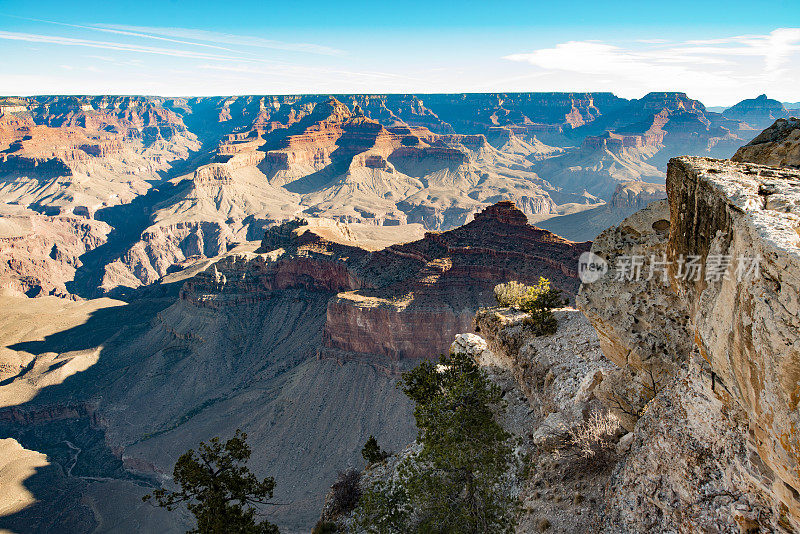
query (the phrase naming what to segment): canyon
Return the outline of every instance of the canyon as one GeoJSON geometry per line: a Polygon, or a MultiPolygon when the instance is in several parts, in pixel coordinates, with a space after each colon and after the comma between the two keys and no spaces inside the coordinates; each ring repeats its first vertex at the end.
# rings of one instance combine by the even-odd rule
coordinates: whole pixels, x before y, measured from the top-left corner
{"type": "Polygon", "coordinates": [[[6,265],[0,285],[25,292],[83,297],[127,295],[198,259],[214,257],[243,242],[259,240],[267,228],[298,216],[396,228],[399,236],[412,223],[430,230],[448,230],[470,221],[474,213],[501,199],[513,200],[533,222],[575,240],[586,240],[630,214],[611,200],[618,185],[631,181],[664,184],[667,159],[682,154],[727,157],[779,115],[788,117],[792,111],[765,97],[745,101],[720,114],[681,93],[653,93],[631,101],[606,93],[495,93],[491,94],[302,95],[183,98],[103,96],[65,96],[7,97],[0,100],[0,219],[41,216],[58,218],[57,226],[82,236],[83,259],[51,259],[41,250],[24,258],[16,247],[0,247],[6,265]]]}
{"type": "Polygon", "coordinates": [[[139,500],[154,487],[171,485],[171,468],[179,454],[213,435],[228,436],[241,427],[255,444],[251,468],[277,478],[275,520],[284,532],[307,532],[319,516],[325,493],[339,470],[362,463],[358,452],[369,434],[393,451],[402,451],[415,437],[409,401],[395,388],[400,372],[452,348],[471,351],[510,394],[509,424],[530,451],[544,450],[535,479],[521,482],[527,533],[543,515],[559,528],[578,530],[583,520],[632,531],[739,524],[797,528],[794,352],[789,351],[797,315],[796,276],[798,127],[789,110],[761,97],[717,114],[681,93],[654,93],[632,101],[608,94],[515,93],[448,95],[313,95],[200,98],[46,96],[0,100],[0,436],[10,483],[1,504],[0,529],[87,532],[134,524],[144,531],[181,532],[190,524],[186,514],[169,514],[139,500]],[[726,282],[664,285],[607,278],[581,287],[577,258],[590,250],[611,262],[623,254],[708,255],[759,251],[765,277],[745,289],[726,282]],[[649,407],[641,416],[618,412],[626,436],[609,468],[575,477],[552,447],[561,425],[579,426],[590,411],[609,405],[616,390],[649,407]],[[522,313],[494,309],[493,286],[511,280],[534,284],[542,276],[549,278],[566,300],[556,336],[530,338],[522,313]],[[554,492],[536,481],[562,477],[586,499],[553,506],[554,492]],[[642,392],[651,368],[663,378],[663,391],[650,400],[642,392]],[[714,453],[693,446],[705,439],[714,453]],[[699,495],[712,504],[688,503],[699,495]]]}
{"type": "MultiPolygon", "coordinates": [[[[50,296],[38,300],[7,294],[8,323],[0,429],[29,450],[47,450],[51,465],[38,470],[25,484],[36,497],[48,486],[75,495],[68,522],[74,531],[90,531],[105,522],[138,520],[166,531],[180,531],[186,518],[169,518],[141,506],[97,510],[99,492],[113,489],[129,505],[154,484],[166,483],[175,455],[209,434],[244,429],[258,445],[251,463],[258,469],[276,473],[279,499],[290,504],[274,513],[288,531],[302,531],[316,517],[329,479],[358,458],[359,446],[372,432],[389,444],[403,445],[413,434],[408,403],[394,385],[400,373],[420,360],[446,351],[454,335],[470,328],[476,310],[493,302],[493,286],[512,278],[532,283],[545,275],[571,299],[578,290],[577,261],[590,244],[572,242],[528,224],[525,214],[509,201],[501,201],[476,214],[472,222],[447,232],[428,232],[419,240],[369,251],[356,245],[360,229],[327,220],[294,220],[268,229],[257,250],[233,249],[198,271],[178,272],[129,303],[104,298],[75,302],[50,296]],[[26,315],[20,313],[28,300],[52,307],[51,299],[63,302],[65,316],[78,315],[78,305],[89,312],[84,324],[62,324],[52,333],[23,327],[26,315]],[[95,470],[60,473],[52,466],[70,462],[66,443],[85,451],[85,461],[98,463],[95,470]]],[[[0,519],[3,528],[17,529],[43,514],[49,498],[0,519]]]]}

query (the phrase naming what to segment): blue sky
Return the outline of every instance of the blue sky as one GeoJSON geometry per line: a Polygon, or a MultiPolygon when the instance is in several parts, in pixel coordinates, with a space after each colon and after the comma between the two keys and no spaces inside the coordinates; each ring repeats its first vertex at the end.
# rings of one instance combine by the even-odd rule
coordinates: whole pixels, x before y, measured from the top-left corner
{"type": "Polygon", "coordinates": [[[651,90],[681,90],[709,105],[725,105],[763,93],[785,101],[800,102],[800,0],[771,0],[767,5],[754,2],[651,1],[449,2],[407,0],[398,2],[248,1],[152,2],[38,1],[34,3],[0,0],[0,94],[87,93],[190,95],[373,92],[568,91],[612,91],[625,97],[638,97],[651,90]]]}

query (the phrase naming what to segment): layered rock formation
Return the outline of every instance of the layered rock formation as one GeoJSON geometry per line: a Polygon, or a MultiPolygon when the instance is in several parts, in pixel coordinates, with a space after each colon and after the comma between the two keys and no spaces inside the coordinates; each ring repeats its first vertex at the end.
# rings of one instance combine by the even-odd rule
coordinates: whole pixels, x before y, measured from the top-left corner
{"type": "Polygon", "coordinates": [[[112,99],[94,99],[92,103],[73,97],[53,97],[30,101],[21,110],[0,115],[0,146],[7,146],[0,158],[0,198],[5,202],[15,202],[49,214],[75,214],[91,218],[98,209],[128,202],[149,189],[148,181],[159,181],[162,175],[175,161],[188,158],[190,151],[199,148],[196,135],[190,133],[177,114],[144,97],[132,97],[112,99]]]}
{"type": "Polygon", "coordinates": [[[589,247],[589,243],[573,243],[548,232],[528,225],[525,215],[509,201],[496,203],[477,215],[471,223],[452,231],[426,234],[424,239],[371,253],[340,240],[333,242],[323,238],[315,229],[306,230],[299,223],[267,232],[260,251],[273,253],[244,257],[231,256],[187,283],[182,292],[183,298],[204,306],[216,306],[220,303],[268,298],[269,292],[299,286],[313,290],[331,291],[338,294],[329,301],[320,355],[340,360],[359,359],[386,370],[402,360],[429,357],[445,350],[455,333],[469,330],[474,313],[480,306],[492,304],[494,285],[510,279],[534,284],[540,276],[547,277],[570,298],[578,288],[577,259],[589,247]]]}
{"type": "Polygon", "coordinates": [[[764,128],[777,119],[782,118],[788,118],[791,113],[780,101],[768,98],[765,94],[752,99],[746,99],[727,109],[722,114],[724,117],[745,122],[757,129],[764,128]]]}
{"type": "MultiPolygon", "coordinates": [[[[608,532],[798,529],[796,366],[799,171],[697,158],[674,159],[666,176],[670,202],[658,201],[598,237],[593,247],[612,267],[605,278],[584,286],[577,300],[598,333],[574,310],[558,310],[560,335],[530,339],[521,314],[492,309],[471,322],[476,310],[492,302],[491,287],[510,278],[529,283],[544,275],[571,297],[578,289],[577,258],[590,247],[528,225],[525,212],[504,201],[463,215],[475,219],[459,228],[388,247],[360,248],[361,235],[371,235],[375,243],[397,240],[361,226],[330,219],[278,221],[296,215],[289,201],[269,223],[260,250],[229,246],[263,222],[245,213],[273,203],[259,156],[268,131],[279,132],[290,122],[305,133],[314,107],[287,98],[214,101],[215,123],[261,117],[255,144],[246,123],[241,150],[148,193],[148,202],[115,208],[117,238],[86,217],[63,237],[76,250],[49,249],[30,237],[38,221],[57,225],[67,218],[2,219],[4,233],[25,248],[58,263],[53,279],[66,280],[75,266],[96,257],[77,248],[99,245],[127,258],[118,277],[131,276],[133,284],[161,279],[127,304],[40,299],[25,316],[26,298],[4,298],[1,432],[30,451],[47,450],[50,468],[36,472],[29,487],[39,503],[0,519],[0,527],[14,529],[67,506],[64,523],[47,527],[89,532],[98,525],[131,522],[167,531],[185,531],[184,517],[168,519],[141,508],[142,483],[164,483],[177,455],[212,436],[245,429],[258,445],[253,457],[254,470],[277,476],[280,500],[293,503],[277,513],[287,530],[308,531],[335,471],[359,460],[358,451],[370,433],[395,450],[412,440],[410,406],[393,385],[397,371],[447,349],[455,334],[474,329],[489,342],[478,351],[471,337],[459,337],[459,345],[492,367],[511,407],[507,424],[536,458],[531,478],[518,480],[525,507],[523,529],[549,524],[572,532],[597,527],[608,532]],[[570,434],[609,408],[621,423],[601,464],[585,463],[564,446],[570,434]],[[734,257],[729,277],[682,280],[680,256],[734,257]],[[736,281],[737,256],[754,252],[762,258],[757,278],[736,281]],[[646,258],[640,279],[623,267],[624,257],[646,258]],[[181,215],[196,208],[196,213],[214,213],[214,225],[181,215]],[[140,238],[155,219],[170,231],[140,238]],[[673,262],[649,276],[651,258],[673,262]],[[265,188],[256,196],[235,187],[250,179],[247,190],[265,188]],[[177,302],[169,291],[187,278],[177,302]],[[120,243],[121,220],[133,228],[120,243]],[[199,254],[220,256],[190,265],[199,254]],[[103,493],[116,495],[117,509],[103,493]],[[70,497],[65,506],[54,495],[70,497]]],[[[416,135],[369,120],[359,111],[332,104],[326,108],[325,131],[341,131],[327,156],[333,166],[339,149],[353,152],[345,183],[357,188],[354,172],[398,173],[418,149],[456,150],[465,155],[467,168],[486,158],[506,158],[485,136],[469,134],[416,135]]],[[[657,196],[659,187],[636,182],[618,188],[614,210],[633,210],[657,196]]],[[[779,123],[763,149],[747,157],[771,157],[794,135],[779,123]]],[[[409,213],[425,208],[429,226],[446,225],[437,207],[409,201],[409,213]]],[[[559,204],[579,204],[595,197],[551,189],[559,204]]],[[[438,187],[453,187],[455,174],[446,170],[438,187]]],[[[607,134],[599,139],[603,151],[620,139],[607,134]]],[[[200,102],[170,102],[176,111],[200,102]]],[[[416,109],[421,119],[433,122],[432,114],[416,109]]],[[[699,121],[699,107],[685,110],[699,121]]]]}
{"type": "Polygon", "coordinates": [[[104,222],[73,216],[45,216],[12,204],[0,210],[0,282],[0,288],[4,288],[33,297],[51,295],[71,297],[66,285],[73,280],[77,269],[81,267],[81,256],[106,242],[111,227],[104,222]]]}
{"type": "Polygon", "coordinates": [[[641,182],[626,182],[619,184],[616,188],[609,204],[612,209],[642,209],[648,206],[652,202],[666,198],[666,187],[662,184],[656,184],[641,182]]]}
{"type": "Polygon", "coordinates": [[[658,148],[643,146],[627,146],[623,137],[609,133],[599,136],[586,138],[579,149],[567,151],[563,154],[540,162],[533,167],[540,176],[546,177],[549,182],[567,191],[584,190],[595,196],[609,199],[619,184],[634,181],[643,181],[650,182],[663,180],[663,173],[645,161],[657,152],[658,148]]]}
{"type": "Polygon", "coordinates": [[[428,234],[425,239],[404,245],[397,245],[374,254],[358,270],[370,275],[361,289],[340,294],[328,305],[328,318],[325,329],[323,354],[339,358],[377,354],[392,360],[427,357],[443,352],[455,333],[468,331],[476,308],[493,303],[493,286],[505,279],[533,283],[541,276],[547,277],[568,296],[573,295],[577,281],[576,261],[579,255],[588,248],[588,243],[572,243],[546,231],[529,226],[524,215],[509,202],[500,202],[477,214],[474,221],[460,228],[440,234],[428,234]],[[407,264],[409,273],[397,273],[397,264],[407,264]]]}
{"type": "Polygon", "coordinates": [[[614,208],[580,215],[576,204],[596,203],[594,196],[610,202],[618,184],[630,181],[661,182],[666,159],[680,153],[726,156],[755,132],[747,117],[734,119],[709,111],[683,93],[654,93],[628,101],[607,93],[493,93],[489,94],[387,95],[305,95],[184,98],[97,96],[47,96],[2,99],[0,122],[0,201],[16,203],[49,216],[64,215],[102,219],[114,228],[108,245],[83,262],[69,293],[87,296],[112,293],[120,295],[158,280],[192,259],[216,255],[245,240],[258,240],[265,228],[300,216],[379,226],[420,224],[431,230],[448,230],[468,222],[474,213],[505,197],[537,221],[567,216],[551,225],[573,240],[588,239],[630,213],[614,208]],[[136,212],[135,223],[125,222],[136,212]]]}

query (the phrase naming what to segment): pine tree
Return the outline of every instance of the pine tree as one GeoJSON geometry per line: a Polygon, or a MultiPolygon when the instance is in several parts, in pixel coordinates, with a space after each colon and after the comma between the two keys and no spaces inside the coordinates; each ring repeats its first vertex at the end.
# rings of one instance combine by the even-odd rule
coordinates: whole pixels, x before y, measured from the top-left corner
{"type": "Polygon", "coordinates": [[[197,453],[191,449],[179,458],[173,470],[174,481],[182,488],[176,492],[159,489],[143,497],[144,502],[154,498],[158,506],[171,510],[184,503],[197,520],[197,528],[187,532],[199,534],[278,534],[278,527],[266,521],[256,522],[256,505],[271,504],[275,484],[272,476],[259,480],[245,465],[250,458],[251,450],[246,441],[247,435],[237,430],[234,436],[223,444],[218,437],[212,438],[208,444],[200,443],[197,453]]]}
{"type": "Polygon", "coordinates": [[[396,477],[368,489],[357,512],[358,523],[369,532],[382,533],[408,532],[429,533],[460,533],[467,534],[513,532],[518,501],[510,494],[506,475],[517,467],[512,438],[495,420],[495,415],[503,410],[500,389],[489,382],[485,374],[469,356],[460,354],[442,357],[438,363],[425,362],[403,376],[401,388],[415,404],[414,413],[421,450],[402,461],[398,468],[396,477]]]}
{"type": "Polygon", "coordinates": [[[387,452],[382,450],[378,444],[377,439],[372,435],[370,435],[361,452],[362,456],[366,461],[368,466],[386,459],[389,455],[387,452]]]}

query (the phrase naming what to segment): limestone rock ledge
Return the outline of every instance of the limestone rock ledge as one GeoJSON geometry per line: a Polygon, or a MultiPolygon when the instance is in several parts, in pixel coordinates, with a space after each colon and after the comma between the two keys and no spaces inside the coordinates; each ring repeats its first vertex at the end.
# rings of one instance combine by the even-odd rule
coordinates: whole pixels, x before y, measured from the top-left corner
{"type": "Polygon", "coordinates": [[[800,172],[745,163],[686,157],[670,160],[667,179],[669,216],[663,204],[652,205],[599,236],[591,249],[612,266],[601,281],[583,285],[576,301],[597,329],[605,354],[645,385],[649,369],[657,368],[658,387],[652,387],[649,403],[626,423],[635,429],[631,455],[617,472],[611,486],[619,489],[610,519],[632,531],[662,531],[716,524],[724,531],[793,531],[800,529],[800,446],[798,402],[800,398],[800,306],[800,172]],[[660,273],[652,279],[627,280],[617,268],[620,256],[652,255],[669,263],[665,284],[660,273]],[[718,279],[703,270],[698,280],[681,276],[679,260],[698,255],[703,266],[720,257],[731,259],[727,275],[718,279]],[[749,276],[737,276],[740,258],[760,258],[758,271],[749,276]]]}

